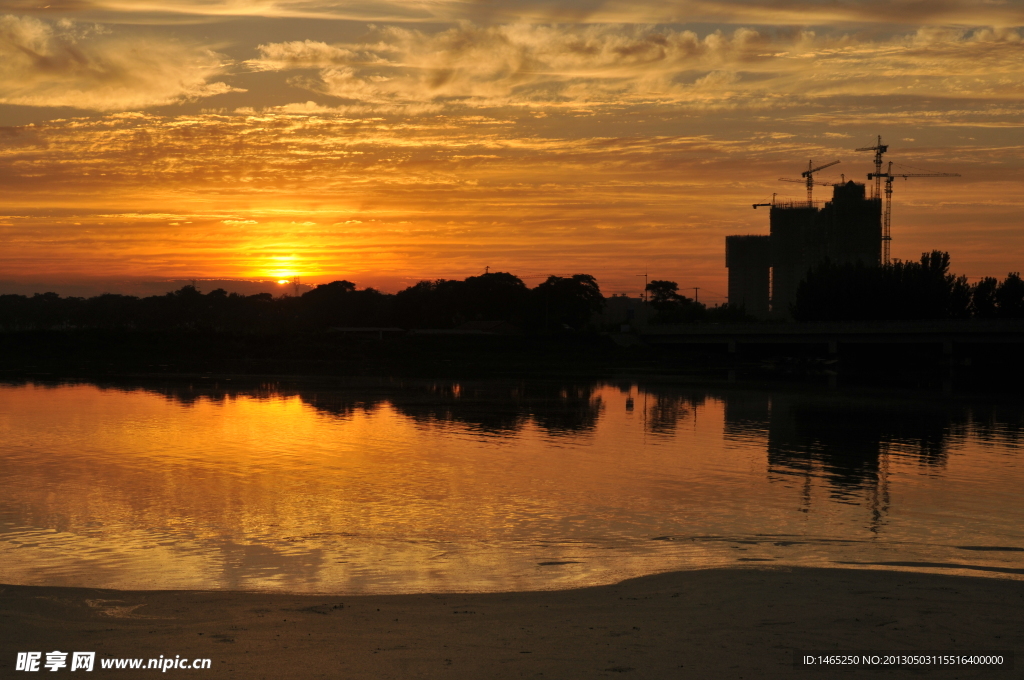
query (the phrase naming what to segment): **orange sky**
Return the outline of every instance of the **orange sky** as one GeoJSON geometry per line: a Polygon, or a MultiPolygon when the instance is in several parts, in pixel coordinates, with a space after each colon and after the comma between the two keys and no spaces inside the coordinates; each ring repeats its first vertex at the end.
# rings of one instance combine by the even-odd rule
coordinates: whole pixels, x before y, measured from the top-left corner
{"type": "Polygon", "coordinates": [[[976,277],[1020,270],[1024,87],[1024,10],[1018,3],[853,0],[836,6],[807,1],[737,2],[568,0],[564,2],[320,2],[316,0],[80,0],[61,2],[0,1],[0,292],[132,292],[147,280],[301,278],[308,284],[342,278],[392,291],[425,278],[460,278],[490,269],[515,272],[532,286],[550,274],[592,273],[607,292],[639,293],[643,273],[701,288],[701,301],[725,301],[724,236],[736,233],[767,233],[767,212],[750,210],[753,202],[804,196],[803,187],[776,181],[797,176],[809,160],[843,162],[822,173],[822,180],[865,179],[872,154],[853,151],[882,135],[900,172],[959,172],[963,177],[898,181],[893,201],[893,257],[916,258],[924,249],[949,249],[955,271],[976,277]]]}

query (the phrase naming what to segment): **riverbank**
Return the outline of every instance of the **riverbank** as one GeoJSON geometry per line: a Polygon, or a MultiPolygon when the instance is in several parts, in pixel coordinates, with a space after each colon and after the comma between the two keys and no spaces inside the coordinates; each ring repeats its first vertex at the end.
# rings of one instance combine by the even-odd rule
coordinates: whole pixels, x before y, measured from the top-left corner
{"type": "MultiPolygon", "coordinates": [[[[0,673],[12,677],[17,651],[97,651],[96,672],[103,658],[210,658],[211,671],[167,670],[167,674],[215,678],[513,678],[753,678],[835,677],[836,670],[794,668],[794,650],[953,652],[1011,650],[1019,657],[1024,647],[1024,581],[885,571],[795,568],[702,570],[654,575],[613,585],[565,591],[485,594],[433,594],[372,596],[298,595],[235,592],[116,591],[92,589],[19,586],[0,586],[0,673]]],[[[1015,671],[961,667],[930,670],[927,675],[938,678],[1011,677],[1015,671]]],[[[921,671],[886,669],[884,677],[916,677],[921,671]]],[[[116,677],[151,677],[153,672],[118,670],[116,677]]],[[[853,675],[876,674],[864,669],[843,669],[853,675]]]]}
{"type": "Polygon", "coordinates": [[[620,346],[607,336],[585,333],[541,335],[429,335],[407,336],[297,333],[293,334],[161,333],[74,330],[0,333],[0,377],[49,374],[70,377],[190,375],[313,376],[495,377],[529,375],[605,375],[621,370],[656,370],[664,363],[646,348],[620,346]]]}
{"type": "Polygon", "coordinates": [[[919,389],[932,391],[1013,392],[1024,377],[1024,360],[1018,344],[1004,343],[984,347],[952,343],[953,354],[944,354],[942,342],[899,342],[889,345],[829,343],[810,333],[812,341],[774,343],[737,341],[734,347],[708,332],[676,337],[670,333],[655,336],[575,332],[515,335],[342,333],[246,334],[185,332],[161,333],[83,330],[0,332],[0,379],[75,380],[233,378],[303,379],[389,377],[443,379],[510,378],[589,378],[612,379],[654,377],[718,383],[782,384],[789,383],[919,389]]]}

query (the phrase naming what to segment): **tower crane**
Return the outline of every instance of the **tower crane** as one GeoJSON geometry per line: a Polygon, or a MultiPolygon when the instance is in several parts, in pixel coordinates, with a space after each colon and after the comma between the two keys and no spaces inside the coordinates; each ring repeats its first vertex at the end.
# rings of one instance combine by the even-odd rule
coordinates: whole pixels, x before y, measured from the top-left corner
{"type": "MultiPolygon", "coordinates": [[[[835,186],[845,184],[845,179],[838,183],[834,182],[824,181],[819,181],[815,180],[809,183],[818,186],[835,186]]],[[[779,178],[779,181],[783,181],[803,184],[807,185],[808,181],[803,179],[783,178],[779,178]]]]}
{"type": "Polygon", "coordinates": [[[813,160],[809,160],[808,166],[808,170],[801,173],[801,177],[806,178],[803,180],[795,180],[780,178],[780,181],[788,181],[801,182],[806,184],[808,201],[808,205],[812,205],[812,189],[814,184],[825,184],[827,183],[817,182],[813,179],[813,173],[817,172],[841,162],[838,160],[816,167],[813,166],[813,160]]]}
{"type": "Polygon", "coordinates": [[[868,179],[875,178],[875,183],[874,192],[872,198],[876,199],[880,199],[880,178],[883,176],[881,172],[882,162],[882,156],[888,149],[888,145],[882,144],[881,136],[878,134],[876,146],[870,147],[864,147],[856,149],[856,151],[875,151],[875,156],[874,160],[875,166],[875,173],[870,174],[868,179]]]}
{"type": "Polygon", "coordinates": [[[889,161],[887,173],[868,173],[868,179],[875,179],[877,185],[881,178],[885,177],[885,206],[884,210],[882,243],[883,247],[882,258],[884,264],[890,264],[890,251],[891,233],[890,229],[891,215],[892,180],[897,177],[907,178],[914,177],[960,177],[959,173],[892,173],[893,162],[889,161]]]}

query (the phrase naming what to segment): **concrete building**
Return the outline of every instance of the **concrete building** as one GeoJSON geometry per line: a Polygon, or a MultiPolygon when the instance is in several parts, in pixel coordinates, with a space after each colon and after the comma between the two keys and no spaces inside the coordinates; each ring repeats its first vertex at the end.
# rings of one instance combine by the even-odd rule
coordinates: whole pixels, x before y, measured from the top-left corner
{"type": "Polygon", "coordinates": [[[758,318],[791,318],[790,309],[795,302],[798,287],[809,271],[827,258],[833,262],[843,264],[860,262],[869,267],[880,266],[882,237],[881,200],[866,197],[864,185],[851,181],[833,186],[833,199],[820,208],[807,202],[774,203],[770,210],[770,236],[726,236],[726,264],[729,269],[729,303],[745,307],[748,313],[758,318]],[[770,276],[770,288],[765,282],[770,276]]]}
{"type": "Polygon", "coordinates": [[[726,265],[729,269],[728,300],[730,304],[742,306],[748,314],[760,319],[769,317],[771,266],[770,237],[761,235],[737,235],[726,237],[726,265]]]}

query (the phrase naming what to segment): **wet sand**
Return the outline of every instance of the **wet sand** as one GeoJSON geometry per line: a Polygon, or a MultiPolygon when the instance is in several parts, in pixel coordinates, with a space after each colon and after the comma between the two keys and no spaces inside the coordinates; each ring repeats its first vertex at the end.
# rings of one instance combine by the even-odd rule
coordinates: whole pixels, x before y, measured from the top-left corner
{"type": "Polygon", "coordinates": [[[1024,581],[885,571],[751,568],[678,572],[635,579],[609,586],[552,592],[375,596],[293,595],[237,592],[129,591],[23,586],[0,586],[0,678],[35,676],[15,672],[16,651],[96,651],[96,675],[124,678],[154,677],[155,671],[101,670],[99,659],[114,657],[183,657],[212,659],[210,671],[170,669],[164,677],[405,679],[410,678],[828,678],[840,676],[961,678],[1022,677],[1024,643],[1024,581]],[[809,669],[793,667],[794,650],[945,651],[1013,650],[1018,658],[1015,671],[965,667],[928,670],[809,669]]]}

